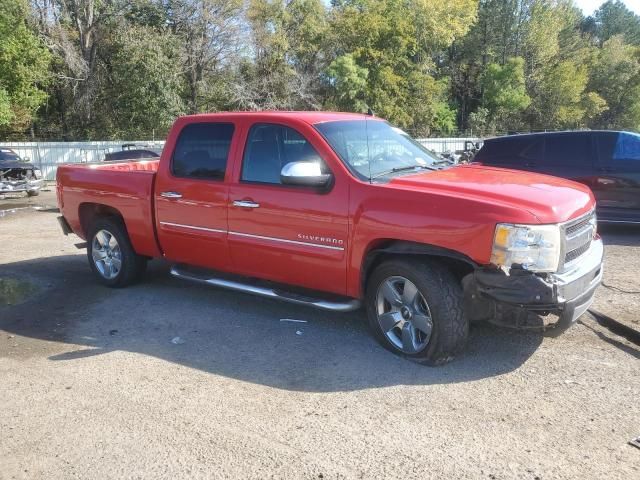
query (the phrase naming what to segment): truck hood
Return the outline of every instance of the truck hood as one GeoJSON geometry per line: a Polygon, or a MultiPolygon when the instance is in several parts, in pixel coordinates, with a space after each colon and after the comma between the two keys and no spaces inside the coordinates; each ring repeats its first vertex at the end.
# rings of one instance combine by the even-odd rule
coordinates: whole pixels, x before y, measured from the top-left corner
{"type": "Polygon", "coordinates": [[[595,207],[595,201],[593,195],[587,186],[566,179],[528,172],[476,165],[465,165],[437,171],[414,174],[398,177],[391,180],[387,185],[414,190],[428,190],[435,193],[442,193],[458,197],[462,196],[505,205],[526,210],[537,218],[540,223],[557,223],[569,220],[585,213],[595,207]]]}

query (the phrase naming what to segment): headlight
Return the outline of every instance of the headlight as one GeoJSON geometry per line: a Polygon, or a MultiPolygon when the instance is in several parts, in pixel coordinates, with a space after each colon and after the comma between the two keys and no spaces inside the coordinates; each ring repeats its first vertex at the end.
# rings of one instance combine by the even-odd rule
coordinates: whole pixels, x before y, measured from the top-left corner
{"type": "Polygon", "coordinates": [[[33,171],[35,179],[42,179],[42,173],[40,169],[35,168],[33,171]]]}
{"type": "Polygon", "coordinates": [[[491,259],[491,263],[498,266],[508,268],[518,265],[527,270],[535,272],[554,272],[558,270],[560,255],[560,229],[558,225],[524,225],[498,224],[496,227],[491,259]]]}

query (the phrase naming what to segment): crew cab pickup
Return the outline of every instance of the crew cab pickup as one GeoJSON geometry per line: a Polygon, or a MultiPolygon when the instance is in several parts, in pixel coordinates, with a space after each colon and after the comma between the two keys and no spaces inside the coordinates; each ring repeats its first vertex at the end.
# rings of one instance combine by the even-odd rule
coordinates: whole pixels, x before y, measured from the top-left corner
{"type": "Polygon", "coordinates": [[[89,264],[99,281],[110,287],[123,287],[140,279],[149,258],[163,258],[172,263],[171,273],[176,277],[334,311],[347,311],[365,307],[373,336],[387,349],[428,365],[449,361],[464,348],[470,321],[495,319],[506,312],[552,314],[559,332],[573,323],[588,308],[602,277],[603,244],[597,233],[592,191],[580,184],[546,175],[473,165],[444,168],[444,162],[400,130],[377,117],[355,114],[318,112],[246,112],[185,116],[175,122],[159,160],[60,166],[57,172],[57,193],[63,231],[85,238],[89,264]]]}

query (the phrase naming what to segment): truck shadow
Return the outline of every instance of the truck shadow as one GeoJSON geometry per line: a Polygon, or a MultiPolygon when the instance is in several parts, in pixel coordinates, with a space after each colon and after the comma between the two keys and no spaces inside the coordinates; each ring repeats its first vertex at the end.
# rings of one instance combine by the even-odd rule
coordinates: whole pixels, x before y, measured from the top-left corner
{"type": "Polygon", "coordinates": [[[484,325],[472,327],[466,353],[451,364],[436,368],[423,367],[391,354],[376,344],[367,331],[363,312],[335,314],[188,283],[169,277],[167,265],[153,261],[144,283],[126,289],[112,290],[98,285],[91,275],[84,255],[67,255],[2,265],[2,276],[33,282],[40,292],[21,305],[5,306],[0,303],[0,328],[21,342],[31,342],[28,349],[0,349],[0,356],[10,355],[14,357],[44,355],[52,361],[78,361],[89,356],[121,351],[140,353],[214,374],[288,390],[318,392],[347,391],[401,385],[454,383],[471,381],[503,374],[518,368],[535,352],[543,338],[541,334],[513,332],[484,325]]]}

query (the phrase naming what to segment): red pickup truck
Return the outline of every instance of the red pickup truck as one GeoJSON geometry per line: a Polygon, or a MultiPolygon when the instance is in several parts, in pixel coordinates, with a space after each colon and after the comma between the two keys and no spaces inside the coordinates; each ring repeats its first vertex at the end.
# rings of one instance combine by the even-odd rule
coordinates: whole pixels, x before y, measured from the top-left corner
{"type": "Polygon", "coordinates": [[[57,192],[63,231],[85,238],[90,267],[102,284],[121,288],[139,279],[149,258],[161,257],[171,262],[173,276],[334,311],[349,311],[364,305],[373,335],[388,349],[428,365],[447,362],[463,349],[470,322],[495,318],[507,311],[558,315],[557,328],[567,327],[587,309],[602,276],[603,244],[597,234],[593,195],[586,186],[549,176],[475,165],[450,167],[403,132],[377,117],[355,114],[316,112],[250,112],[194,115],[179,118],[173,126],[160,159],[125,163],[66,165],[57,170],[57,192]]]}

